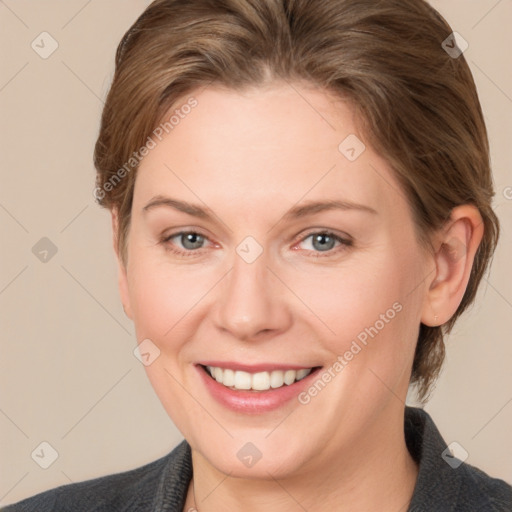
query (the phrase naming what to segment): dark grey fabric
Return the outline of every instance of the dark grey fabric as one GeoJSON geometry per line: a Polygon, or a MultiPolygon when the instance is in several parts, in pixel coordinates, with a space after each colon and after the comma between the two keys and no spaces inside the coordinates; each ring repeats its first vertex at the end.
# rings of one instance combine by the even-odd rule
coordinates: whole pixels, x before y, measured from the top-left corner
{"type": "MultiPolygon", "coordinates": [[[[2,509],[3,512],[129,512],[156,511],[182,512],[192,473],[190,445],[185,440],[167,455],[153,462],[133,470],[59,487],[42,493],[2,509]]],[[[483,472],[465,463],[454,469],[441,457],[447,446],[428,413],[418,408],[406,407],[404,428],[408,449],[419,464],[419,473],[412,500],[408,512],[512,512],[512,487],[503,480],[492,478],[483,472]]]]}
{"type": "Polygon", "coordinates": [[[429,414],[421,409],[407,407],[405,413],[405,435],[408,448],[411,454],[419,464],[419,473],[410,506],[407,512],[512,512],[512,486],[500,479],[492,478],[480,470],[464,462],[454,470],[441,456],[447,446],[429,414]]]}

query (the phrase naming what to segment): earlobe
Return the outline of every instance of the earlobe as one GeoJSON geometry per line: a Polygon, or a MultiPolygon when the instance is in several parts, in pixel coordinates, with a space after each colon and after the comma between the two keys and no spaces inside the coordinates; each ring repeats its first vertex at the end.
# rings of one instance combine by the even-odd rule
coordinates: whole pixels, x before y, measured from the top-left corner
{"type": "Polygon", "coordinates": [[[118,286],[121,300],[125,314],[131,319],[133,320],[133,315],[131,307],[128,282],[127,269],[122,257],[119,252],[118,242],[119,232],[119,218],[117,209],[113,208],[111,213],[112,215],[112,224],[113,246],[118,266],[118,286]]]}
{"type": "Polygon", "coordinates": [[[436,240],[436,251],[433,256],[436,271],[427,291],[427,295],[422,313],[421,322],[426,325],[433,326],[441,325],[449,320],[455,313],[461,302],[468,284],[475,255],[482,238],[484,229],[481,216],[477,208],[472,205],[463,205],[453,209],[449,221],[439,234],[436,240]]]}

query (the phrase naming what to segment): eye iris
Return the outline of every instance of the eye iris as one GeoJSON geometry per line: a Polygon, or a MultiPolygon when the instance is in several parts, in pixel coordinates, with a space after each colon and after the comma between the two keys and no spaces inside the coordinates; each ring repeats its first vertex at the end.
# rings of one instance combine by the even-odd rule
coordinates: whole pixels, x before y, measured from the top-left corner
{"type": "Polygon", "coordinates": [[[203,242],[203,237],[200,235],[196,233],[187,233],[182,235],[181,236],[181,241],[183,245],[186,249],[195,249],[200,248],[203,242]],[[192,246],[187,245],[189,242],[192,246]]]}
{"type": "Polygon", "coordinates": [[[334,247],[335,239],[326,234],[318,234],[313,236],[313,247],[321,251],[324,251],[332,249],[334,247]],[[317,242],[321,244],[322,245],[317,246],[314,244],[317,242]]]}

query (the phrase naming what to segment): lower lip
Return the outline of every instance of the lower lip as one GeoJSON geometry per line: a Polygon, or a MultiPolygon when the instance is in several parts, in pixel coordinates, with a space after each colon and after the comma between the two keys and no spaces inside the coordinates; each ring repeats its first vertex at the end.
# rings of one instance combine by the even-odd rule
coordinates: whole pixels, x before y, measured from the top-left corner
{"type": "Polygon", "coordinates": [[[226,387],[210,377],[202,366],[198,365],[197,368],[207,388],[211,394],[220,404],[233,411],[248,414],[259,414],[275,410],[299,395],[309,384],[310,380],[317,374],[319,368],[315,369],[306,377],[290,385],[283,385],[282,387],[265,391],[256,391],[234,390],[226,387]]]}

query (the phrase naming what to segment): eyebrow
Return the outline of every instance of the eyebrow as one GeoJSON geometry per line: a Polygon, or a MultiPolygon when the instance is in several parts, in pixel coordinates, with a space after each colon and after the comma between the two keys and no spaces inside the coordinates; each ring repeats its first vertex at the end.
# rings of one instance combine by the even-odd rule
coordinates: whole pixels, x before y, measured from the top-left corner
{"type": "MultiPolygon", "coordinates": [[[[296,218],[300,218],[321,212],[335,209],[340,210],[354,210],[369,213],[375,215],[379,215],[376,210],[368,206],[345,200],[329,200],[325,201],[310,201],[293,207],[283,215],[283,219],[288,220],[296,218]]],[[[143,208],[144,213],[158,207],[169,207],[190,215],[203,219],[212,220],[213,216],[210,209],[165,196],[157,195],[150,200],[143,208]]]]}

